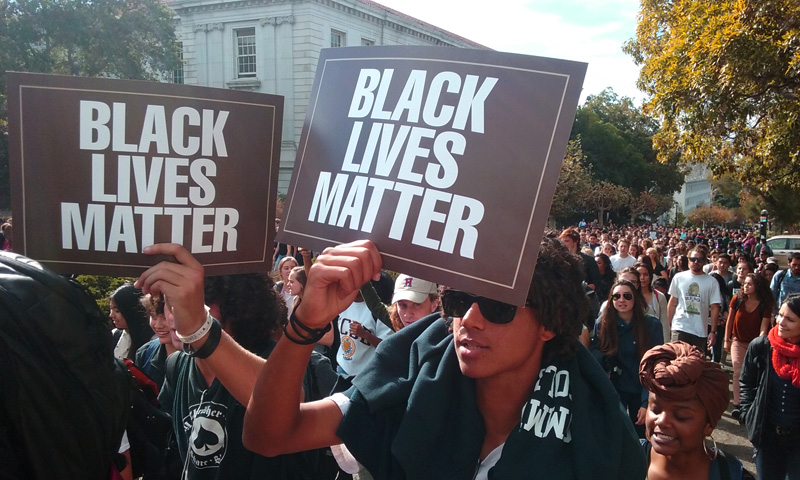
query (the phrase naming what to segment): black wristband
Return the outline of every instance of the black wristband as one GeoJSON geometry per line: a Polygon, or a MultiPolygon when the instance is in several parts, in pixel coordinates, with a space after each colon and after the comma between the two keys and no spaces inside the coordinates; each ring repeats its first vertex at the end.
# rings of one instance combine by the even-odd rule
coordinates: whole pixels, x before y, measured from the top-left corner
{"type": "Polygon", "coordinates": [[[318,342],[331,328],[331,324],[329,322],[326,327],[321,329],[314,329],[304,324],[297,318],[296,313],[297,307],[299,307],[300,302],[298,302],[290,316],[288,324],[285,324],[283,328],[284,334],[288,339],[294,343],[301,345],[310,345],[318,342]],[[291,334],[286,326],[291,325],[296,335],[291,334]]]}
{"type": "Polygon", "coordinates": [[[221,339],[222,328],[218,320],[214,318],[206,340],[204,344],[200,348],[196,350],[189,344],[183,344],[183,351],[190,356],[195,358],[204,359],[211,355],[216,349],[221,339]]]}

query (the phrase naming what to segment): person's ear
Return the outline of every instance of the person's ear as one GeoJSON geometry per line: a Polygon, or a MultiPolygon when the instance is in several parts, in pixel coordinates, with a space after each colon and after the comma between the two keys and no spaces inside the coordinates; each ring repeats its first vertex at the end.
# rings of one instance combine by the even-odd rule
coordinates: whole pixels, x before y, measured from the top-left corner
{"type": "Polygon", "coordinates": [[[703,431],[704,438],[705,437],[711,436],[712,432],[713,432],[714,428],[710,423],[707,423],[704,428],[703,431]]]}
{"type": "Polygon", "coordinates": [[[552,339],[556,336],[556,334],[543,326],[540,325],[540,339],[544,342],[546,342],[552,339]]]}

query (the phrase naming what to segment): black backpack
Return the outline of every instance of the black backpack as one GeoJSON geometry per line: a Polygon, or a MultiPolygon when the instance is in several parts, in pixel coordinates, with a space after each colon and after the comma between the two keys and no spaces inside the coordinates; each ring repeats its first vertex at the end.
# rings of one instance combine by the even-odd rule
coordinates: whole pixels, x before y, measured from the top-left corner
{"type": "Polygon", "coordinates": [[[107,319],[100,311],[96,303],[80,285],[45,270],[28,258],[4,251],[0,255],[0,462],[3,472],[0,477],[27,479],[78,478],[108,480],[113,456],[118,449],[130,407],[130,382],[114,360],[107,319]]]}
{"type": "MultiPolygon", "coordinates": [[[[143,480],[175,480],[180,477],[182,466],[173,429],[171,416],[161,409],[157,399],[159,391],[158,385],[131,361],[116,359],[130,376],[130,380],[132,403],[130,415],[126,426],[130,447],[133,478],[143,478],[143,480]]],[[[118,467],[124,467],[124,463],[120,463],[118,467]]]]}

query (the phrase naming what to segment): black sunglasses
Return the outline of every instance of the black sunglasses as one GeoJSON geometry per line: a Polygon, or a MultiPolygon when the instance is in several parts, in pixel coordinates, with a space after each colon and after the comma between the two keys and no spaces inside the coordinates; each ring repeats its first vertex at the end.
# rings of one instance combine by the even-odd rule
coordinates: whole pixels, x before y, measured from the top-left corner
{"type": "Polygon", "coordinates": [[[698,262],[705,262],[705,258],[701,257],[689,257],[688,260],[693,263],[698,262]]]}
{"type": "Polygon", "coordinates": [[[479,296],[456,290],[446,290],[442,297],[442,308],[445,315],[451,317],[463,317],[473,304],[477,303],[483,317],[491,323],[500,324],[506,324],[511,322],[516,315],[517,307],[509,304],[479,296]]]}
{"type": "Polygon", "coordinates": [[[620,294],[616,293],[612,295],[612,301],[618,301],[621,297],[629,301],[633,299],[633,295],[628,292],[624,292],[626,293],[620,294]]]}

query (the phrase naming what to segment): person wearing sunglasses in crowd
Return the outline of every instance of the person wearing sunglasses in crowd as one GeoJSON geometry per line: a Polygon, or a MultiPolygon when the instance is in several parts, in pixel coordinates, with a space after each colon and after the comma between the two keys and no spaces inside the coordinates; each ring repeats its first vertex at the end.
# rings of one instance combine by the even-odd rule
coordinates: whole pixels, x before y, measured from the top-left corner
{"type": "MultiPolygon", "coordinates": [[[[353,301],[361,285],[380,274],[381,256],[371,241],[361,241],[326,249],[311,269],[303,298],[267,362],[239,348],[227,335],[213,336],[207,364],[232,385],[251,391],[243,439],[249,449],[269,456],[343,443],[376,479],[488,479],[507,479],[530,478],[565,479],[641,479],[645,473],[644,457],[628,417],[621,411],[617,394],[600,366],[576,340],[587,311],[580,259],[570,253],[556,240],[544,239],[525,304],[519,307],[449,289],[443,297],[443,316],[432,315],[418,321],[382,342],[372,361],[343,396],[300,404],[303,374],[316,337],[323,335],[333,317],[353,301]],[[225,369],[232,363],[242,368],[225,369]]],[[[146,253],[174,254],[179,264],[160,264],[146,271],[137,281],[147,292],[164,293],[172,304],[177,332],[189,335],[203,327],[206,317],[199,294],[202,290],[202,267],[180,246],[162,245],[147,248],[146,253]]],[[[208,334],[191,344],[191,348],[204,348],[208,334]]]]}
{"type": "Polygon", "coordinates": [[[639,438],[644,438],[644,424],[648,393],[642,386],[638,377],[639,362],[646,351],[654,346],[663,344],[663,334],[661,325],[658,319],[646,313],[646,305],[640,292],[633,283],[627,280],[618,280],[612,287],[604,312],[595,324],[591,347],[605,369],[618,393],[623,404],[636,428],[639,438]]]}
{"type": "Polygon", "coordinates": [[[720,288],[716,280],[703,271],[703,267],[707,261],[707,249],[703,246],[697,246],[688,253],[689,270],[676,274],[671,283],[669,289],[670,298],[667,307],[671,330],[671,341],[683,341],[697,347],[701,352],[705,353],[708,347],[712,347],[716,342],[717,327],[719,322],[719,315],[722,299],[720,288]],[[710,328],[708,327],[710,317],[710,328]]]}

